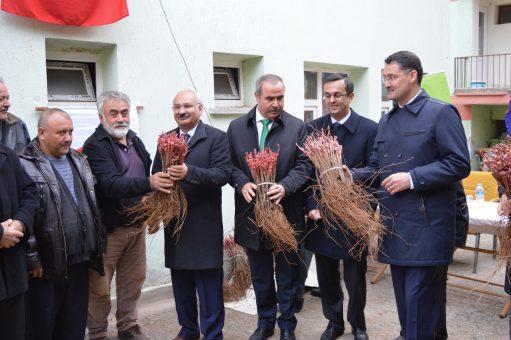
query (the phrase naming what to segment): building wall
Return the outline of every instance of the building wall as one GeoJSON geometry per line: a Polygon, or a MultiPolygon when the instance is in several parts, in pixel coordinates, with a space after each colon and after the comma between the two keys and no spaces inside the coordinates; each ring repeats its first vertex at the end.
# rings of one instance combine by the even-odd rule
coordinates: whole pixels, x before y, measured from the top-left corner
{"type": "Polygon", "coordinates": [[[511,24],[503,24],[497,25],[497,9],[498,5],[505,4],[510,4],[509,0],[494,0],[489,7],[488,34],[487,54],[511,53],[511,24]]]}
{"type": "MultiPolygon", "coordinates": [[[[245,2],[230,0],[189,0],[163,2],[176,38],[188,64],[192,77],[209,111],[214,107],[213,76],[213,54],[232,54],[233,58],[246,63],[248,88],[245,94],[245,105],[253,105],[252,90],[255,77],[264,72],[277,73],[284,78],[286,86],[286,110],[299,117],[303,117],[304,97],[303,67],[308,63],[323,64],[340,71],[350,71],[356,82],[356,97],[354,108],[361,114],[376,120],[380,118],[381,98],[381,72],[384,57],[395,51],[405,49],[416,52],[421,58],[426,72],[452,69],[449,56],[450,2],[446,0],[409,1],[405,0],[373,1],[324,0],[319,2],[296,0],[245,2]]],[[[140,113],[140,135],[152,153],[155,149],[155,140],[158,133],[175,127],[170,111],[171,101],[177,91],[192,86],[170,34],[158,0],[128,0],[130,16],[115,24],[102,27],[64,27],[47,24],[0,12],[0,39],[3,45],[0,72],[9,87],[12,99],[12,111],[26,121],[30,131],[34,135],[38,114],[33,108],[47,105],[45,62],[47,57],[56,56],[65,59],[95,59],[101,67],[99,90],[118,89],[127,93],[144,108],[140,113]]],[[[168,275],[162,269],[162,243],[161,234],[148,240],[149,257],[149,285],[168,281],[168,275]]],[[[233,208],[232,189],[225,187],[224,192],[224,217],[226,230],[233,228],[233,208]]],[[[224,130],[236,115],[213,115],[211,121],[204,116],[206,122],[224,130]]]]}

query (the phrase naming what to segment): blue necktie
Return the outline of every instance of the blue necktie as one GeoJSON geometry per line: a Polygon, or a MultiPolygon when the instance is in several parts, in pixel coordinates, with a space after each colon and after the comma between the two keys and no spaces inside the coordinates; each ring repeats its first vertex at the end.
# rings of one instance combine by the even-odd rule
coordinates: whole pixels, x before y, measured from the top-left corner
{"type": "Polygon", "coordinates": [[[334,133],[341,127],[341,124],[338,122],[336,122],[332,124],[331,127],[331,132],[334,133]]]}

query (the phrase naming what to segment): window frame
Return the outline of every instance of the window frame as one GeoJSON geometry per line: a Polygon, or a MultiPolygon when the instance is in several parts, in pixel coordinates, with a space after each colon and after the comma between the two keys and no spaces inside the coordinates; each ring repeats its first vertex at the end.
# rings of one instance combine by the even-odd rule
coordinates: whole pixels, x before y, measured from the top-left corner
{"type": "Polygon", "coordinates": [[[511,21],[507,22],[503,22],[501,21],[502,17],[501,10],[503,8],[509,9],[507,10],[511,11],[511,3],[506,3],[508,4],[497,5],[497,13],[496,17],[497,21],[496,24],[498,25],[511,24],[511,21]]]}
{"type": "MultiPolygon", "coordinates": [[[[318,118],[324,115],[323,108],[323,73],[343,73],[350,77],[350,71],[343,69],[337,69],[317,67],[305,67],[303,71],[304,77],[304,83],[305,81],[305,72],[316,72],[317,80],[317,99],[304,99],[304,111],[313,109],[312,108],[316,108],[314,111],[314,119],[318,118]]],[[[305,83],[302,84],[305,86],[305,83]]]]}
{"type": "MultiPolygon", "coordinates": [[[[242,61],[237,62],[233,61],[231,62],[215,62],[213,65],[213,92],[214,104],[216,108],[229,107],[242,107],[244,102],[244,93],[243,74],[242,61]],[[239,98],[217,98],[217,95],[215,93],[214,82],[215,68],[222,68],[226,69],[233,68],[238,69],[238,92],[239,98]]],[[[234,86],[235,89],[235,83],[234,79],[230,79],[231,87],[234,86]]]]}
{"type": "Polygon", "coordinates": [[[96,95],[95,93],[89,66],[87,62],[70,61],[52,60],[46,59],[46,73],[49,69],[66,70],[75,70],[77,69],[82,71],[83,77],[85,84],[87,95],[56,95],[50,94],[48,88],[48,102],[96,102],[96,95]]]}

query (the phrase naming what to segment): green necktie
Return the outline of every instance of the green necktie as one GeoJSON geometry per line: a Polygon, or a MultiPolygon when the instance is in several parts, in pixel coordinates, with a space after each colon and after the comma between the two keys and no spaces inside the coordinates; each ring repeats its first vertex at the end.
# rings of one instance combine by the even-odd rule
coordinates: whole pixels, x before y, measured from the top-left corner
{"type": "Polygon", "coordinates": [[[263,125],[263,127],[260,138],[259,149],[261,151],[264,149],[266,140],[269,132],[269,128],[268,126],[271,122],[271,120],[267,119],[262,119],[261,122],[263,125]]]}

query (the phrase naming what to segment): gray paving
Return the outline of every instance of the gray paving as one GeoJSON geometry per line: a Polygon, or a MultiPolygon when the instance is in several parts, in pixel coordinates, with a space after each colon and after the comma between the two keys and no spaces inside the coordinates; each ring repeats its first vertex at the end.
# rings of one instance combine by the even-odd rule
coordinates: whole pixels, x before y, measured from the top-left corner
{"type": "MultiPolygon", "coordinates": [[[[450,339],[508,339],[509,319],[501,319],[498,315],[506,299],[499,297],[485,295],[448,286],[448,303],[447,308],[450,339]]],[[[170,286],[166,286],[144,293],[141,299],[139,311],[140,322],[147,339],[172,339],[177,333],[179,329],[170,286]]],[[[390,276],[388,270],[380,282],[374,285],[368,283],[368,296],[366,314],[369,335],[371,339],[393,339],[398,335],[399,326],[390,276]]],[[[478,274],[472,274],[473,252],[458,250],[455,255],[455,261],[449,271],[464,275],[468,275],[485,281],[490,280],[502,284],[504,277],[503,269],[496,273],[497,261],[487,254],[479,254],[478,274]]],[[[306,294],[304,310],[297,315],[298,321],[296,333],[298,339],[318,339],[327,324],[321,313],[321,307],[319,299],[306,294]]],[[[247,339],[256,326],[257,317],[228,309],[227,308],[224,332],[225,339],[247,339]]],[[[471,283],[451,277],[448,282],[459,284],[466,284],[473,288],[488,289],[498,294],[503,294],[503,289],[499,287],[494,288],[480,283],[471,283]]],[[[110,315],[109,339],[115,339],[115,317],[110,315]]],[[[482,240],[482,247],[491,248],[492,238],[487,234],[482,240]]],[[[368,280],[375,274],[375,267],[369,269],[368,280]]],[[[353,339],[350,332],[339,339],[353,339]]],[[[473,237],[469,237],[469,244],[473,244],[473,237]]],[[[271,339],[278,339],[278,332],[271,339]]],[[[345,328],[350,331],[349,323],[345,328]]]]}

